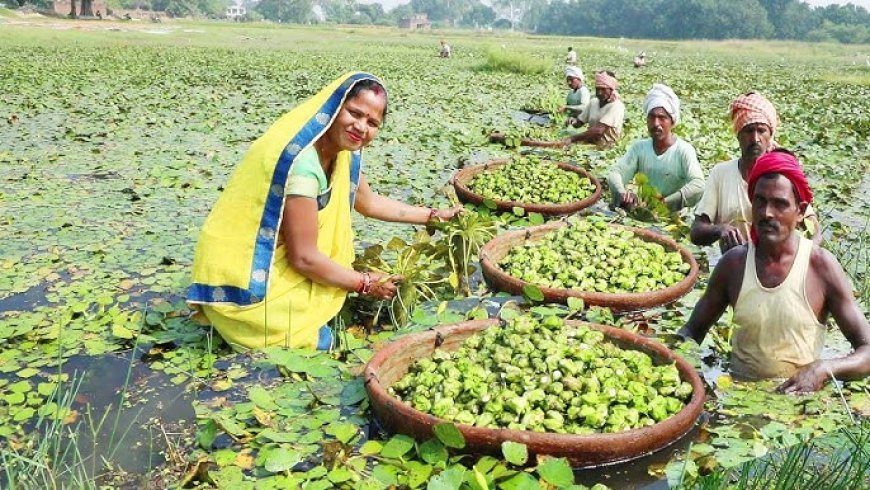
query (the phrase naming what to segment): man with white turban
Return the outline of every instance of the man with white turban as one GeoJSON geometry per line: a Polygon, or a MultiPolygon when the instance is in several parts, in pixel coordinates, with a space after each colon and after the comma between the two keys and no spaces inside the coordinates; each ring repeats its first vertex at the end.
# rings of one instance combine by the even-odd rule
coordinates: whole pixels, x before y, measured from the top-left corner
{"type": "Polygon", "coordinates": [[[591,97],[588,89],[583,82],[584,78],[582,71],[579,66],[567,66],[565,72],[566,78],[566,82],[569,88],[566,94],[566,105],[559,107],[559,112],[567,112],[569,117],[566,121],[566,125],[575,125],[578,117],[589,102],[591,97]]]}
{"type": "Polygon", "coordinates": [[[618,82],[614,74],[608,71],[602,71],[595,74],[595,98],[591,99],[577,119],[576,128],[588,123],[588,129],[583,132],[569,137],[565,140],[565,144],[580,143],[586,143],[595,144],[601,147],[612,146],[621,135],[624,123],[625,107],[617,92],[618,82]]]}
{"type": "Polygon", "coordinates": [[[619,160],[609,171],[607,179],[612,195],[612,205],[631,209],[640,204],[637,194],[626,189],[626,183],[630,182],[639,173],[646,175],[649,184],[659,192],[668,208],[673,212],[696,204],[700,198],[704,188],[703,172],[698,161],[696,152],[691,144],[673,134],[671,130],[680,120],[680,101],[671,88],[662,84],[654,84],[646,97],[643,106],[650,138],[641,139],[633,143],[624,157],[619,160]]]}
{"type": "MultiPolygon", "coordinates": [[[[702,197],[695,210],[695,217],[690,234],[691,241],[698,245],[711,245],[718,241],[722,253],[738,245],[745,244],[750,235],[751,215],[751,204],[747,191],[748,177],[757,159],[775,148],[774,136],[779,124],[777,112],[769,100],[757,92],[748,92],[737,97],[731,105],[730,112],[733,128],[741,150],[740,158],[716,164],[711,171],[702,197]]],[[[818,244],[822,238],[814,211],[810,205],[805,215],[804,227],[812,230],[813,241],[818,244]]],[[[710,259],[712,267],[718,259],[718,254],[712,253],[710,259]]]]}

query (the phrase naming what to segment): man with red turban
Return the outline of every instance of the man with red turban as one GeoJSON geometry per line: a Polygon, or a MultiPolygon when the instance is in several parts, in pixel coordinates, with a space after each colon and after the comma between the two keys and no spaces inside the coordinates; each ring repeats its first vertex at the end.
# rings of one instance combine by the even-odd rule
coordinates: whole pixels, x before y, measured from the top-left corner
{"type": "Polygon", "coordinates": [[[795,232],[813,196],[798,160],[789,151],[777,149],[758,158],[749,176],[748,191],[752,205],[752,239],[749,243],[734,247],[724,254],[711,275],[708,287],[686,324],[678,333],[700,342],[729,305],[733,308],[735,330],[732,336],[731,370],[738,376],[751,379],[785,378],[778,390],[787,393],[805,393],[819,390],[828,379],[862,379],[870,374],[870,325],[855,301],[849,282],[841,266],[833,255],[795,232]],[[825,323],[831,315],[855,350],[851,354],[835,359],[820,359],[825,333],[825,323]]]}
{"type": "MultiPolygon", "coordinates": [[[[779,124],[777,112],[769,100],[757,92],[750,92],[739,96],[731,103],[730,114],[741,152],[740,158],[716,164],[708,176],[703,194],[695,209],[695,217],[690,234],[691,241],[697,245],[711,245],[718,241],[722,252],[749,240],[749,227],[751,220],[751,204],[747,190],[749,176],[757,159],[775,147],[774,137],[779,124]]],[[[805,215],[809,224],[801,224],[811,230],[814,243],[819,244],[822,238],[814,211],[811,206],[805,215]]]]}
{"type": "Polygon", "coordinates": [[[588,123],[588,129],[581,133],[571,136],[565,140],[565,144],[580,143],[589,143],[605,147],[612,146],[621,135],[625,116],[625,107],[617,92],[618,82],[613,73],[608,71],[602,71],[595,74],[595,98],[591,99],[579,116],[577,117],[575,127],[579,127],[588,123]]]}

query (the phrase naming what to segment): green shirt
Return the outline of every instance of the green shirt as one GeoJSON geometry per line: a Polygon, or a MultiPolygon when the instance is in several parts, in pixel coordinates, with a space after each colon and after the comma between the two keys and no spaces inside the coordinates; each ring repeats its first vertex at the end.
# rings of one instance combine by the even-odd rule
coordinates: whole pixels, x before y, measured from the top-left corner
{"type": "Polygon", "coordinates": [[[589,89],[584,85],[577,90],[569,89],[566,93],[566,108],[575,116],[581,113],[589,102],[591,97],[589,89]]]}
{"type": "Polygon", "coordinates": [[[291,168],[285,188],[285,196],[301,196],[315,199],[328,190],[328,181],[325,173],[321,165],[317,152],[313,147],[309,147],[297,156],[291,168]]]}
{"type": "Polygon", "coordinates": [[[647,138],[634,142],[624,157],[609,170],[607,180],[615,201],[625,192],[625,184],[631,181],[637,173],[643,173],[648,177],[650,185],[656,188],[663,197],[669,209],[676,210],[689,206],[693,206],[700,200],[705,185],[703,172],[698,161],[695,149],[687,142],[679,138],[661,155],[656,155],[651,138],[647,138]]]}

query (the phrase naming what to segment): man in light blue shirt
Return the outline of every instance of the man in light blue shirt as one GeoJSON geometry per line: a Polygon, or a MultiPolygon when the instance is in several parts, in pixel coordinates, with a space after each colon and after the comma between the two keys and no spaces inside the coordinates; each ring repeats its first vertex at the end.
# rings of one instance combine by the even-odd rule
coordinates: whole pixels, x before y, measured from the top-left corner
{"type": "Polygon", "coordinates": [[[646,175],[649,183],[661,194],[664,202],[671,211],[678,211],[683,208],[694,206],[699,201],[704,189],[704,177],[695,150],[692,145],[673,134],[671,130],[679,121],[680,102],[674,91],[664,84],[654,84],[646,97],[643,110],[646,115],[648,132],[651,137],[633,143],[626,154],[609,171],[607,179],[612,195],[612,206],[632,209],[640,203],[637,194],[626,189],[626,184],[634,179],[636,174],[641,173],[646,175]]]}

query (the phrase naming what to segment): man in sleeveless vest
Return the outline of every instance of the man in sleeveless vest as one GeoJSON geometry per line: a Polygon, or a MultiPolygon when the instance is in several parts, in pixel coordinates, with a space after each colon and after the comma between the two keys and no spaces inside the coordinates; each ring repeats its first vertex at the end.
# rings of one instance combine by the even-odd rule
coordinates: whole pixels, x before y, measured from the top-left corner
{"type": "Polygon", "coordinates": [[[855,301],[848,279],[835,257],[794,231],[812,200],[812,194],[798,161],[789,151],[779,149],[757,158],[749,177],[748,190],[752,206],[752,226],[749,243],[731,248],[721,259],[712,273],[707,290],[696,306],[688,322],[678,333],[700,342],[729,305],[733,307],[736,329],[732,337],[731,370],[738,376],[751,379],[770,378],[787,378],[777,389],[785,393],[803,393],[817,391],[830,379],[861,379],[870,374],[870,325],[855,301]],[[850,354],[838,359],[820,359],[827,317],[832,316],[855,350],[850,354]]]}

